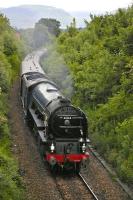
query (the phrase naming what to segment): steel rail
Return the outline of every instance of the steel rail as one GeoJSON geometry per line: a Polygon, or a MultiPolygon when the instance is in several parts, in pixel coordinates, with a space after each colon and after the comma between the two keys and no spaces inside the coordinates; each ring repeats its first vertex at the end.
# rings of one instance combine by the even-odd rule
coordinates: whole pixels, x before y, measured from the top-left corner
{"type": "Polygon", "coordinates": [[[81,174],[80,172],[79,174],[78,174],[80,178],[83,182],[91,194],[95,200],[98,200],[98,198],[93,191],[86,181],[85,179],[81,174]]]}

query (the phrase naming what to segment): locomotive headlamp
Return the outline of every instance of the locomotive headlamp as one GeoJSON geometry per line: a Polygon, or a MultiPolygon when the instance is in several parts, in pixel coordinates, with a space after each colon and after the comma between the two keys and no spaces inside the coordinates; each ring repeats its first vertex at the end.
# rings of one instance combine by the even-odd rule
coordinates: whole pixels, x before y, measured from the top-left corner
{"type": "Polygon", "coordinates": [[[85,152],[86,148],[86,146],[84,142],[82,146],[82,151],[85,152]]]}
{"type": "Polygon", "coordinates": [[[55,149],[55,147],[53,143],[52,143],[50,147],[51,152],[53,152],[55,149]]]}
{"type": "Polygon", "coordinates": [[[82,143],[83,142],[83,138],[80,138],[79,141],[80,142],[82,143]]]}

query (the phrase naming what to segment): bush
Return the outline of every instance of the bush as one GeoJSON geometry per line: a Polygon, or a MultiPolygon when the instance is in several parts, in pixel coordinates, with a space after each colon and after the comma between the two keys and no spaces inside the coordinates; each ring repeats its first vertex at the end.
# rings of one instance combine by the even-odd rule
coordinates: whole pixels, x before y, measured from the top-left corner
{"type": "Polygon", "coordinates": [[[19,45],[20,45],[20,41],[16,38],[16,34],[14,30],[10,27],[9,22],[6,18],[1,15],[0,16],[0,199],[3,200],[19,200],[23,199],[23,189],[21,184],[21,180],[18,174],[18,167],[17,163],[13,157],[10,146],[11,146],[10,135],[10,131],[9,131],[7,114],[8,112],[8,103],[7,104],[9,91],[12,81],[14,80],[19,68],[21,60],[21,51],[19,45]]]}
{"type": "Polygon", "coordinates": [[[127,9],[120,9],[114,14],[107,14],[104,16],[91,16],[92,21],[90,23],[86,22],[86,28],[82,30],[74,30],[77,28],[72,26],[68,27],[68,31],[62,33],[58,39],[58,50],[63,56],[72,74],[74,82],[73,81],[74,88],[73,103],[81,107],[87,113],[89,121],[89,135],[98,151],[105,157],[108,162],[112,163],[121,178],[128,183],[133,183],[133,137],[132,133],[133,127],[133,123],[132,119],[133,113],[133,64],[132,51],[133,47],[132,43],[133,39],[133,30],[132,26],[133,12],[133,5],[127,9]]]}

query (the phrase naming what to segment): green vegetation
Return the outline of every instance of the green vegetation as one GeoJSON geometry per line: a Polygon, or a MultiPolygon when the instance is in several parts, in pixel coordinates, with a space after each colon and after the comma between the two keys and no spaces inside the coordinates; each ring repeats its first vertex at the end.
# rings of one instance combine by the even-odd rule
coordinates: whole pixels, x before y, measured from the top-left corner
{"type": "Polygon", "coordinates": [[[46,18],[43,18],[39,20],[36,24],[36,26],[39,25],[44,25],[48,28],[48,32],[56,36],[58,36],[60,32],[59,26],[60,28],[60,22],[54,19],[48,18],[50,19],[46,18]]]}
{"type": "Polygon", "coordinates": [[[28,53],[33,50],[39,48],[43,47],[53,42],[54,37],[59,34],[60,30],[59,28],[60,24],[59,22],[53,19],[42,19],[37,22],[34,29],[21,30],[17,32],[11,27],[7,18],[0,14],[0,200],[19,200],[24,199],[23,186],[22,188],[21,179],[18,173],[17,163],[13,157],[11,153],[11,137],[8,122],[8,108],[9,110],[8,103],[9,105],[8,98],[10,88],[13,82],[18,74],[21,63],[21,59],[23,55],[23,52],[28,53]]]}
{"type": "Polygon", "coordinates": [[[91,21],[89,24],[86,20],[86,29],[80,30],[76,29],[76,23],[74,19],[67,31],[62,33],[58,38],[58,50],[63,56],[67,65],[69,66],[74,82],[74,88],[73,103],[78,106],[82,107],[88,116],[89,122],[89,133],[93,143],[97,149],[116,170],[121,179],[128,183],[133,183],[133,5],[129,9],[120,9],[114,14],[107,14],[104,16],[91,16],[91,21]]]}
{"type": "Polygon", "coordinates": [[[8,94],[12,83],[18,73],[18,70],[20,66],[22,53],[22,49],[19,47],[22,47],[21,43],[17,34],[10,26],[8,19],[2,15],[0,15],[0,199],[3,200],[21,200],[22,198],[22,188],[20,178],[18,174],[17,164],[13,157],[11,153],[11,148],[10,133],[8,123],[7,112],[8,114],[8,94]]]}

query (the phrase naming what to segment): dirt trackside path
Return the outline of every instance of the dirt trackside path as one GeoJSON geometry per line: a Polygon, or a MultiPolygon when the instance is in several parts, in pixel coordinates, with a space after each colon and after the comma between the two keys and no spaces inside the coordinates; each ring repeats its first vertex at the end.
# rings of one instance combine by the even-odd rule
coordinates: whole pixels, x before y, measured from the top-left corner
{"type": "Polygon", "coordinates": [[[21,176],[22,176],[26,190],[26,200],[54,200],[58,199],[58,200],[62,199],[60,194],[56,187],[56,185],[53,180],[46,168],[43,164],[40,158],[35,141],[36,140],[32,137],[31,133],[28,128],[24,123],[23,117],[22,108],[20,104],[19,93],[19,81],[16,81],[13,86],[11,90],[10,97],[10,105],[9,122],[11,127],[12,139],[13,146],[12,148],[14,155],[17,159],[19,163],[19,171],[21,176]]]}

